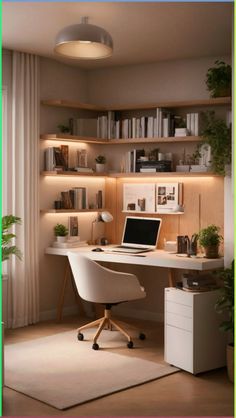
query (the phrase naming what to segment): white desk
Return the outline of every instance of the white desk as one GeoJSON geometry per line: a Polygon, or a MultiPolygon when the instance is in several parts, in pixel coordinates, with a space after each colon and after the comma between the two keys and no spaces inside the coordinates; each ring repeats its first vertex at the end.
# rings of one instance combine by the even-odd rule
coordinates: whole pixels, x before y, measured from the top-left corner
{"type": "MultiPolygon", "coordinates": [[[[189,258],[186,256],[184,257],[168,253],[162,250],[158,250],[137,255],[117,253],[112,253],[109,251],[114,246],[110,245],[110,246],[99,247],[105,250],[102,252],[95,252],[91,250],[97,247],[95,246],[89,246],[67,249],[61,249],[49,247],[45,250],[46,254],[61,256],[67,256],[68,251],[83,253],[86,257],[99,262],[108,262],[135,265],[150,266],[168,268],[169,287],[175,287],[174,273],[174,269],[182,269],[200,271],[206,271],[220,268],[224,266],[224,260],[222,257],[217,259],[207,259],[203,257],[193,257],[189,258]]],[[[62,314],[66,285],[68,280],[71,276],[70,267],[68,262],[66,270],[58,307],[58,320],[62,319],[62,314]]],[[[72,280],[72,284],[75,290],[74,280],[72,280]]]]}

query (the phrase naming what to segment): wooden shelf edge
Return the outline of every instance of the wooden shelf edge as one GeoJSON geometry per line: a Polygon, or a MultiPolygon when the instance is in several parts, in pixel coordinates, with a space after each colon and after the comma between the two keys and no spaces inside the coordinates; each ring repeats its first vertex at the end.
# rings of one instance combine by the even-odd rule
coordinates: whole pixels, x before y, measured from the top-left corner
{"type": "Polygon", "coordinates": [[[147,214],[164,215],[184,215],[184,212],[165,211],[160,212],[156,211],[152,212],[146,211],[134,211],[122,210],[122,213],[126,213],[139,214],[147,214]]]}
{"type": "Polygon", "coordinates": [[[143,143],[141,144],[148,143],[146,144],[155,143],[160,143],[193,142],[197,142],[203,139],[199,136],[195,136],[173,137],[165,137],[143,138],[136,138],[122,139],[102,140],[95,137],[83,137],[64,134],[40,134],[40,140],[62,141],[71,142],[79,142],[92,143],[98,145],[109,145],[132,144],[138,144],[143,143]]]}
{"type": "Polygon", "coordinates": [[[112,110],[114,111],[131,110],[154,109],[158,107],[167,108],[190,107],[207,106],[211,106],[230,105],[232,100],[231,97],[222,97],[218,98],[200,99],[195,100],[177,101],[162,102],[152,103],[134,104],[120,105],[114,104],[107,106],[103,106],[86,103],[76,102],[65,100],[42,100],[40,104],[44,105],[56,107],[64,107],[84,110],[99,111],[107,111],[112,110]]]}
{"type": "Polygon", "coordinates": [[[207,177],[222,177],[222,176],[209,172],[193,172],[195,173],[187,172],[157,172],[141,173],[137,172],[139,173],[109,173],[109,177],[120,178],[135,178],[156,177],[202,177],[206,176],[207,177]]]}
{"type": "Polygon", "coordinates": [[[103,106],[86,103],[69,101],[67,100],[42,100],[41,103],[43,105],[55,107],[59,107],[79,109],[83,110],[100,111],[105,111],[108,109],[107,108],[103,106]]]}
{"type": "Polygon", "coordinates": [[[51,177],[60,176],[65,176],[63,177],[70,176],[82,176],[99,177],[107,177],[108,175],[108,173],[99,173],[93,172],[95,173],[87,172],[83,172],[65,171],[42,171],[40,174],[43,176],[53,176],[51,177]]]}
{"type": "Polygon", "coordinates": [[[106,209],[99,209],[93,208],[95,209],[84,209],[80,210],[74,209],[44,209],[40,210],[40,213],[44,214],[47,213],[65,213],[84,213],[91,212],[89,213],[96,212],[100,212],[108,210],[106,209]]]}
{"type": "Polygon", "coordinates": [[[42,171],[40,176],[49,176],[53,177],[62,176],[66,177],[67,176],[78,176],[95,177],[118,178],[136,178],[157,177],[155,178],[162,177],[224,177],[217,174],[210,172],[155,172],[142,173],[138,172],[134,173],[95,173],[97,172],[91,173],[87,173],[69,172],[63,171],[65,172],[49,171],[42,171]]]}
{"type": "Polygon", "coordinates": [[[100,144],[105,144],[109,141],[108,140],[104,140],[94,137],[88,137],[78,136],[66,134],[41,134],[40,136],[40,140],[60,141],[71,142],[82,142],[100,144]]]}

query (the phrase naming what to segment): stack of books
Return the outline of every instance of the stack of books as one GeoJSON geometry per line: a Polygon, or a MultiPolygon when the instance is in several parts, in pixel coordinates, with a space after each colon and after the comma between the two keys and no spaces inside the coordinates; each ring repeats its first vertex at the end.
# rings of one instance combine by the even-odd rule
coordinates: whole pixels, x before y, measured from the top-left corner
{"type": "Polygon", "coordinates": [[[68,241],[62,243],[58,242],[57,241],[53,242],[52,246],[56,248],[74,248],[82,246],[86,246],[88,245],[86,241],[80,241],[79,237],[78,240],[74,240],[72,241],[68,240],[68,241]]]}

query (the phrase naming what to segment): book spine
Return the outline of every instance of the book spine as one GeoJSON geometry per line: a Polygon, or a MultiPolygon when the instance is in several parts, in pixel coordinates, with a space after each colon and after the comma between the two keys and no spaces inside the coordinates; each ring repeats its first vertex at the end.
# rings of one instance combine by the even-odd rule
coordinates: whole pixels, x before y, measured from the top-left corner
{"type": "Polygon", "coordinates": [[[168,118],[164,118],[163,121],[163,137],[168,137],[169,135],[169,123],[168,118]]]}
{"type": "Polygon", "coordinates": [[[115,137],[116,139],[120,139],[120,120],[117,120],[115,123],[115,137]]]}
{"type": "Polygon", "coordinates": [[[195,123],[195,115],[196,114],[192,113],[190,115],[190,135],[194,135],[195,123]]]}
{"type": "Polygon", "coordinates": [[[44,157],[45,155],[45,170],[48,171],[53,171],[55,166],[54,151],[53,147],[50,147],[46,149],[45,152],[44,157]]]}
{"type": "Polygon", "coordinates": [[[159,114],[160,110],[158,107],[156,110],[156,137],[159,137],[159,114]]]}
{"type": "Polygon", "coordinates": [[[64,160],[65,166],[64,165],[65,170],[68,170],[69,162],[69,146],[67,145],[61,145],[61,150],[62,156],[64,160]]]}
{"type": "Polygon", "coordinates": [[[100,117],[98,117],[97,120],[97,138],[100,138],[101,136],[100,128],[101,129],[100,127],[101,121],[100,122],[100,117]]]}
{"type": "Polygon", "coordinates": [[[159,129],[158,133],[158,137],[162,137],[162,111],[163,110],[159,109],[159,121],[158,125],[159,129]]]}
{"type": "Polygon", "coordinates": [[[194,113],[194,135],[197,136],[199,135],[199,115],[198,113],[194,113]]]}
{"type": "Polygon", "coordinates": [[[99,190],[96,196],[97,198],[97,207],[98,209],[102,209],[103,205],[102,207],[103,204],[102,199],[102,192],[103,191],[99,190]]]}
{"type": "Polygon", "coordinates": [[[136,136],[136,118],[134,118],[136,117],[132,118],[132,138],[134,138],[135,140],[136,136]]]}
{"type": "Polygon", "coordinates": [[[189,112],[186,116],[186,127],[188,131],[188,134],[191,135],[191,116],[189,112]]]}

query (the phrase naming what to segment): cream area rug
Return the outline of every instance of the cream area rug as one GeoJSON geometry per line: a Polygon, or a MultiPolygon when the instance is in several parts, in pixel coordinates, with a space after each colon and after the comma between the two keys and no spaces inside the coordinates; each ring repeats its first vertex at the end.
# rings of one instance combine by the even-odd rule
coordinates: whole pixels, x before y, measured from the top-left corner
{"type": "Polygon", "coordinates": [[[177,372],[179,369],[166,365],[159,364],[136,357],[137,351],[145,350],[145,341],[135,341],[136,349],[127,349],[127,356],[122,349],[122,355],[108,351],[116,346],[123,347],[126,343],[118,332],[103,331],[99,351],[94,351],[91,347],[93,342],[87,339],[92,337],[94,330],[85,333],[86,341],[77,341],[77,331],[71,331],[29,341],[5,346],[5,385],[10,388],[62,410],[119,391],[177,372]]]}

